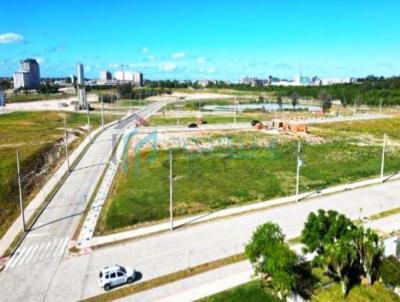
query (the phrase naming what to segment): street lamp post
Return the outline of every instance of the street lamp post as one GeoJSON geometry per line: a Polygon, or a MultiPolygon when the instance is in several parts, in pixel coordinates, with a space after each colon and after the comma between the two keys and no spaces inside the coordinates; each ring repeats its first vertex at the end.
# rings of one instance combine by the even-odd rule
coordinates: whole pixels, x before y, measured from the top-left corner
{"type": "Polygon", "coordinates": [[[24,208],[22,196],[22,189],[21,180],[20,169],[19,156],[19,152],[18,148],[16,152],[17,164],[17,174],[18,178],[19,194],[20,207],[22,220],[23,227],[23,231],[26,232],[26,228],[24,212],[24,208]]]}
{"type": "Polygon", "coordinates": [[[68,150],[68,134],[67,129],[66,114],[64,114],[64,132],[65,148],[66,161],[67,163],[68,171],[70,171],[69,153],[68,150]]]}
{"type": "Polygon", "coordinates": [[[300,172],[300,168],[303,164],[303,162],[301,159],[301,142],[298,142],[297,160],[297,164],[296,179],[296,202],[299,202],[299,186],[300,172]]]}
{"type": "Polygon", "coordinates": [[[172,169],[173,169],[172,163],[173,161],[172,150],[170,150],[169,155],[170,173],[169,172],[170,188],[170,229],[172,230],[174,229],[173,220],[173,173],[172,169]]]}
{"type": "Polygon", "coordinates": [[[382,154],[381,169],[381,183],[385,182],[384,181],[384,167],[385,157],[387,141],[387,135],[385,132],[383,140],[382,154]]]}

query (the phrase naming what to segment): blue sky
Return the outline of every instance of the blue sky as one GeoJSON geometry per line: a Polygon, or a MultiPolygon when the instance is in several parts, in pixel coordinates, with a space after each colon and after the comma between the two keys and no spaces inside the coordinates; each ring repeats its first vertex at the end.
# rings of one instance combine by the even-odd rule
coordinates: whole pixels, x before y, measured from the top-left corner
{"type": "Polygon", "coordinates": [[[270,75],[291,78],[298,73],[311,76],[330,77],[340,77],[365,76],[371,74],[388,76],[400,74],[400,23],[398,19],[400,0],[339,0],[335,1],[315,0],[282,1],[256,0],[243,1],[233,0],[206,0],[200,1],[182,0],[128,1],[78,0],[58,1],[43,0],[39,1],[2,1],[0,5],[1,16],[0,21],[0,76],[10,76],[18,67],[18,60],[29,56],[40,60],[42,76],[65,76],[74,72],[76,62],[85,63],[86,75],[97,78],[100,70],[116,71],[119,64],[126,64],[130,70],[141,70],[147,79],[220,79],[237,80],[244,76],[266,77],[270,75]]]}

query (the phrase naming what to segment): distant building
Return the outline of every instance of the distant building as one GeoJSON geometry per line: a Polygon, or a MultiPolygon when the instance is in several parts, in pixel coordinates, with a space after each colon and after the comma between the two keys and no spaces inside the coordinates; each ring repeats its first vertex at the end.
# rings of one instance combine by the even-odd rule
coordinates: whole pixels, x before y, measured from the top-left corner
{"type": "Polygon", "coordinates": [[[74,84],[72,85],[76,84],[77,80],[77,77],[75,75],[71,74],[70,78],[71,82],[71,84],[74,84]]]}
{"type": "Polygon", "coordinates": [[[115,75],[115,79],[119,81],[129,82],[133,82],[134,80],[134,73],[130,71],[116,71],[114,77],[115,75]]]}
{"type": "Polygon", "coordinates": [[[84,68],[83,64],[77,64],[77,75],[78,93],[79,105],[80,109],[87,109],[86,94],[85,87],[84,68]]]}
{"type": "Polygon", "coordinates": [[[134,84],[141,87],[143,86],[143,73],[139,72],[134,72],[133,76],[134,84]]]}
{"type": "Polygon", "coordinates": [[[241,79],[241,83],[244,84],[250,85],[254,87],[255,86],[263,86],[269,84],[269,79],[260,79],[256,77],[245,77],[241,79]]]}
{"type": "Polygon", "coordinates": [[[4,107],[6,104],[6,100],[5,93],[2,91],[0,91],[0,107],[4,107]]]}
{"type": "Polygon", "coordinates": [[[83,64],[77,64],[77,84],[80,85],[84,85],[85,81],[84,74],[84,68],[83,64]]]}
{"type": "Polygon", "coordinates": [[[100,82],[104,82],[104,83],[112,80],[112,75],[110,71],[101,71],[100,74],[100,82]]]}
{"type": "Polygon", "coordinates": [[[40,76],[40,68],[38,62],[34,59],[26,59],[20,61],[20,70],[13,75],[14,83],[14,89],[22,88],[27,89],[33,89],[37,88],[40,84],[41,79],[40,76]]]}

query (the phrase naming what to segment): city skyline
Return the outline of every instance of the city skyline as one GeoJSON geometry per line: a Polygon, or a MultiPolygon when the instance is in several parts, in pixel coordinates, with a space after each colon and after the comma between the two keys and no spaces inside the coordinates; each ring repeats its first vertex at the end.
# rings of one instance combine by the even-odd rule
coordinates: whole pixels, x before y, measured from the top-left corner
{"type": "Polygon", "coordinates": [[[11,76],[18,68],[19,60],[26,57],[35,58],[40,64],[43,77],[68,76],[75,71],[76,62],[84,63],[87,77],[98,78],[100,71],[110,70],[113,74],[120,69],[119,64],[129,65],[126,69],[143,72],[147,79],[222,79],[236,81],[245,76],[265,78],[269,75],[291,79],[298,73],[328,78],[337,77],[362,77],[371,74],[387,76],[397,75],[400,69],[399,56],[400,44],[397,38],[399,26],[396,21],[396,13],[400,7],[400,3],[385,0],[374,4],[357,1],[338,1],[322,6],[316,1],[287,1],[283,4],[273,2],[257,1],[245,5],[238,1],[220,1],[216,4],[208,0],[200,4],[190,1],[177,1],[167,4],[160,1],[149,3],[134,3],[123,1],[113,4],[113,12],[109,14],[109,4],[101,1],[94,6],[89,3],[79,3],[74,0],[62,11],[53,2],[28,3],[22,6],[15,3],[5,3],[1,6],[8,12],[0,21],[0,76],[11,76]]]}

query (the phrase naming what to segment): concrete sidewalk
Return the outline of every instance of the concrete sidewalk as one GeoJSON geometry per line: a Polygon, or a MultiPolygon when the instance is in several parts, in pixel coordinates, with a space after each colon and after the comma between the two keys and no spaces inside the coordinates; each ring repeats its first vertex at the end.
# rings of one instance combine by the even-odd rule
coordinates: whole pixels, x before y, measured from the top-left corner
{"type": "MultiPolygon", "coordinates": [[[[285,197],[272,200],[239,207],[231,208],[215,212],[211,212],[186,218],[176,220],[173,227],[178,228],[197,223],[206,223],[212,220],[224,218],[231,216],[243,214],[254,211],[263,210],[272,207],[281,206],[296,202],[297,198],[294,194],[293,196],[285,197]]],[[[171,228],[170,222],[151,225],[153,226],[139,228],[128,231],[102,236],[93,237],[90,242],[90,247],[117,242],[129,239],[133,239],[145,236],[152,235],[162,232],[169,231],[171,228]]],[[[298,195],[300,202],[336,193],[338,193],[374,185],[381,184],[381,178],[375,178],[350,184],[340,185],[317,192],[309,192],[298,195]]],[[[396,175],[390,178],[393,181],[400,179],[400,175],[396,175]]]]}

